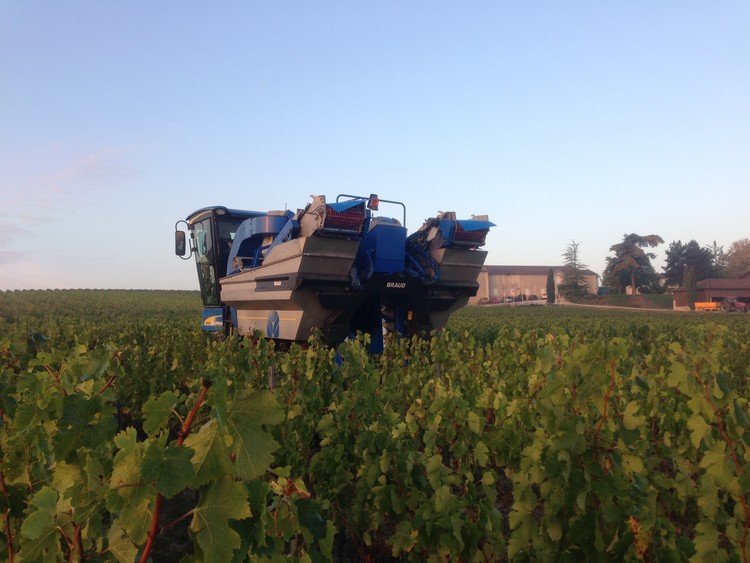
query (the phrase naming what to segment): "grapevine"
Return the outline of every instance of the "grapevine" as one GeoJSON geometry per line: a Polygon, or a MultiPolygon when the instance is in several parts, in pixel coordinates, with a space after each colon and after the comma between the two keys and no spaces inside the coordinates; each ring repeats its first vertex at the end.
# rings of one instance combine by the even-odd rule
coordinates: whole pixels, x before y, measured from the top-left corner
{"type": "Polygon", "coordinates": [[[747,317],[588,311],[542,307],[469,309],[454,316],[448,330],[425,339],[389,339],[381,357],[367,354],[367,338],[360,335],[333,351],[318,339],[281,351],[262,338],[206,340],[194,318],[200,300],[191,292],[5,292],[0,306],[0,560],[168,561],[170,557],[206,561],[274,559],[520,560],[590,558],[593,549],[604,558],[640,560],[747,560],[750,555],[750,423],[750,324],[747,317]]]}

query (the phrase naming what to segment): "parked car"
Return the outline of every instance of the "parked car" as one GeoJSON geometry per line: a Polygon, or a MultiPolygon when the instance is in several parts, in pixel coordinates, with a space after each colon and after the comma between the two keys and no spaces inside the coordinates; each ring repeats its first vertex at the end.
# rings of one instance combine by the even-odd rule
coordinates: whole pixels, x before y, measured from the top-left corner
{"type": "Polygon", "coordinates": [[[529,295],[528,299],[534,301],[539,299],[538,295],[532,294],[530,295],[529,295]]]}
{"type": "Polygon", "coordinates": [[[510,303],[514,302],[514,298],[511,296],[505,296],[503,299],[503,303],[510,303]]]}

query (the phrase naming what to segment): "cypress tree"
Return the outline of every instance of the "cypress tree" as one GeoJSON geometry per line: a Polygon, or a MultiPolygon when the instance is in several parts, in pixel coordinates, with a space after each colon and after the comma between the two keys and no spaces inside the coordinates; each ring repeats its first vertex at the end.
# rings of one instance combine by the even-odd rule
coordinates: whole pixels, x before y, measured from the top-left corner
{"type": "Polygon", "coordinates": [[[554,272],[551,267],[548,272],[546,288],[547,296],[547,304],[555,304],[555,293],[556,289],[555,287],[554,272]]]}
{"type": "Polygon", "coordinates": [[[695,271],[692,267],[688,267],[685,276],[685,281],[686,297],[689,308],[691,311],[695,310],[695,306],[697,295],[697,285],[695,271]]]}

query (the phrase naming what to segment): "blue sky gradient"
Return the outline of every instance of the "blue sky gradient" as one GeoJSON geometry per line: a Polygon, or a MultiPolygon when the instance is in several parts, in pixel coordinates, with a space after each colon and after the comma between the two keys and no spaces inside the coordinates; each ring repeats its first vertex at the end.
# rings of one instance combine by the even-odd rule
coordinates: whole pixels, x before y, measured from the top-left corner
{"type": "MultiPolygon", "coordinates": [[[[750,233],[750,2],[692,2],[442,2],[304,3],[92,2],[38,3],[7,1],[0,5],[0,210],[0,289],[79,287],[116,288],[197,288],[194,266],[173,256],[173,223],[199,207],[216,204],[258,210],[304,207],[310,194],[375,193],[407,204],[410,231],[441,209],[467,215],[486,212],[497,225],[488,238],[489,264],[556,264],[569,239],[580,241],[583,261],[601,274],[609,247],[630,232],[725,245],[750,233]]],[[[657,250],[659,270],[667,243],[657,250]]]]}

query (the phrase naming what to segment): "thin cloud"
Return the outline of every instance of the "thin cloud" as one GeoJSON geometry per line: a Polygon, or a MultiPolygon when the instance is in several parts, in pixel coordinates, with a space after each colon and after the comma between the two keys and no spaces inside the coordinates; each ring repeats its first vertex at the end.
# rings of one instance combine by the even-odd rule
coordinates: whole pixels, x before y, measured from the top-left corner
{"type": "Polygon", "coordinates": [[[38,223],[43,222],[37,217],[31,218],[27,218],[28,213],[16,213],[13,217],[5,216],[0,217],[0,232],[4,233],[3,237],[0,241],[0,247],[6,243],[5,239],[10,232],[14,237],[23,236],[33,236],[34,230],[30,227],[38,223]]]}
{"type": "MultiPolygon", "coordinates": [[[[126,156],[130,149],[103,149],[89,153],[70,161],[56,169],[25,181],[14,182],[14,186],[4,186],[0,193],[5,192],[5,197],[0,196],[0,203],[4,211],[0,219],[0,228],[14,236],[23,235],[33,236],[35,231],[34,227],[55,221],[61,210],[86,205],[95,194],[115,190],[128,180],[136,175],[136,170],[128,164],[126,156]]],[[[6,237],[0,244],[7,247],[8,241],[6,237]]]]}
{"type": "Polygon", "coordinates": [[[105,149],[87,154],[66,164],[53,172],[31,180],[24,186],[18,186],[9,202],[12,205],[30,205],[44,209],[64,203],[80,203],[86,200],[91,193],[114,189],[135,175],[135,170],[123,161],[124,150],[105,149]]]}

